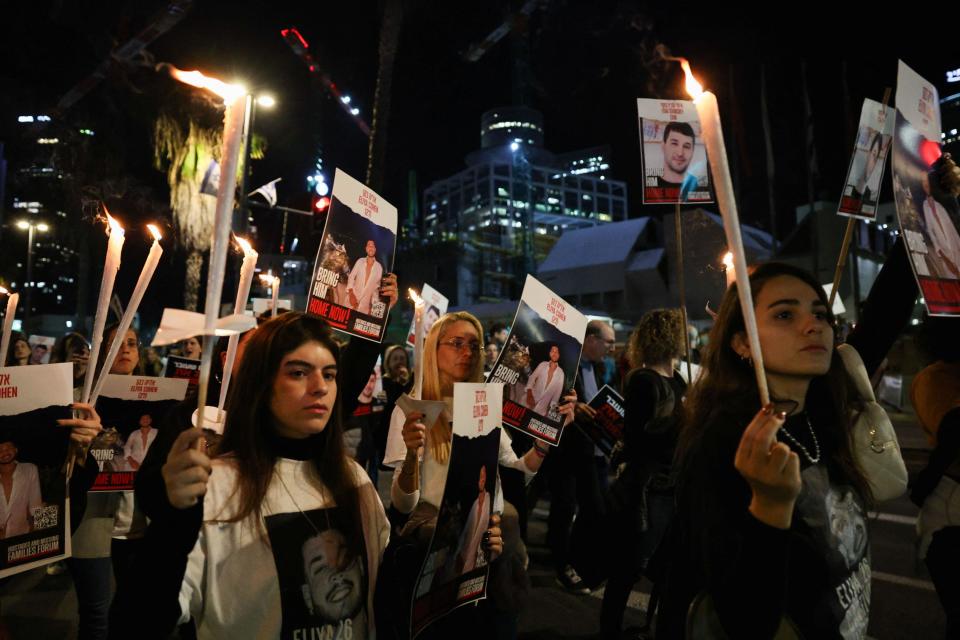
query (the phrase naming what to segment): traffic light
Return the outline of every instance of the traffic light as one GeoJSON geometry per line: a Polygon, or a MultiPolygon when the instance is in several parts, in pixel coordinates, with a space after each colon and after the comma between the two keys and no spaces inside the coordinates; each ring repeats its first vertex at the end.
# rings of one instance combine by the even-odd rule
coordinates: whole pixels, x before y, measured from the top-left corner
{"type": "Polygon", "coordinates": [[[313,214],[313,231],[316,233],[322,233],[326,220],[326,214],[329,210],[330,204],[330,198],[327,196],[319,196],[315,194],[311,198],[311,211],[313,214]]]}

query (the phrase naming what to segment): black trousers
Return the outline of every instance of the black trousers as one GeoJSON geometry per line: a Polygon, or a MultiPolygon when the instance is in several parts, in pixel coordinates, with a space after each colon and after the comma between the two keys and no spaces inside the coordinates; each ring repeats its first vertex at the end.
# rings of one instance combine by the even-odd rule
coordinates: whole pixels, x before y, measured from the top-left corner
{"type": "Polygon", "coordinates": [[[960,639],[960,527],[955,526],[942,529],[934,533],[925,560],[937,593],[946,614],[946,628],[945,639],[960,639]]]}
{"type": "MultiPolygon", "coordinates": [[[[562,571],[567,564],[574,564],[575,550],[571,548],[571,533],[574,517],[582,519],[584,523],[600,523],[604,513],[604,492],[601,480],[608,473],[604,458],[592,456],[592,442],[586,453],[579,447],[564,448],[562,439],[561,445],[549,454],[545,463],[549,465],[547,483],[550,494],[550,512],[548,518],[548,543],[557,572],[562,571]]],[[[575,435],[586,438],[580,434],[564,433],[564,440],[575,435]]],[[[571,425],[566,428],[572,430],[575,426],[571,425]]]]}

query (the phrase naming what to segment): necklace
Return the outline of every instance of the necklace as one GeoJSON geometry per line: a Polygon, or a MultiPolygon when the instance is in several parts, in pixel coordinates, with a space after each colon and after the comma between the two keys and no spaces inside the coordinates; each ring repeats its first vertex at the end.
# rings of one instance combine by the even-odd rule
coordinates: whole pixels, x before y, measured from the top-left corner
{"type": "Polygon", "coordinates": [[[809,418],[805,411],[804,416],[812,439],[815,455],[812,456],[806,447],[787,430],[786,426],[781,427],[780,431],[800,450],[811,464],[817,464],[821,458],[821,452],[818,440],[809,418]]]}
{"type": "MultiPolygon", "coordinates": [[[[291,501],[300,513],[308,523],[318,536],[321,532],[313,521],[302,509],[287,486],[280,472],[275,465],[274,472],[284,490],[291,501]]],[[[324,508],[323,511],[326,518],[327,529],[333,529],[329,515],[328,508],[324,508]]],[[[322,485],[318,489],[322,500],[325,505],[327,501],[325,492],[322,485]]]]}

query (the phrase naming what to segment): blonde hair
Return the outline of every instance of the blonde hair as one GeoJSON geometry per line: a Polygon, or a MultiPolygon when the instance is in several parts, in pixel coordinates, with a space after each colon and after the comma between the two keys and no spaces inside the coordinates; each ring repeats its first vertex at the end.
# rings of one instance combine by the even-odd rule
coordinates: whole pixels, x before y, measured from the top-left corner
{"type": "MultiPolygon", "coordinates": [[[[476,355],[474,367],[465,382],[482,382],[484,378],[484,360],[479,356],[484,350],[482,325],[476,317],[467,312],[452,312],[443,315],[436,321],[424,340],[422,400],[444,400],[443,392],[437,360],[437,353],[441,339],[452,325],[461,321],[470,323],[477,332],[480,350],[476,355]]],[[[448,422],[441,418],[427,430],[427,443],[435,459],[441,463],[446,462],[449,458],[452,439],[452,431],[448,422]]]]}

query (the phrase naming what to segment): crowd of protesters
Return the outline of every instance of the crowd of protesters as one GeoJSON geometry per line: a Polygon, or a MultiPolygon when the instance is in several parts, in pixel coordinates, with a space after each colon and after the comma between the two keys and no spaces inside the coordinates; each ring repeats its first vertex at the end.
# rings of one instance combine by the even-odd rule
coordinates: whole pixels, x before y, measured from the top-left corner
{"type": "MultiPolygon", "coordinates": [[[[575,383],[563,391],[560,413],[566,427],[556,448],[503,428],[498,457],[503,491],[496,494],[481,542],[493,585],[484,604],[457,610],[426,630],[423,637],[514,637],[528,584],[525,546],[528,517],[540,498],[549,497],[547,544],[558,584],[580,595],[606,585],[597,629],[604,638],[620,638],[627,597],[643,575],[654,583],[647,619],[657,624],[639,632],[660,638],[707,637],[770,638],[788,628],[807,638],[864,637],[869,619],[870,543],[865,514],[885,495],[858,456],[856,440],[876,402],[868,382],[908,323],[918,294],[902,241],[887,256],[855,327],[839,346],[837,323],[820,282],[803,269],[775,262],[756,266],[748,283],[732,283],[721,301],[703,345],[676,309],[650,309],[623,341],[610,322],[594,318],[587,325],[575,383]],[[622,441],[608,453],[588,436],[597,413],[588,403],[605,384],[621,392],[625,411],[622,441]],[[737,292],[749,285],[755,305],[760,354],[749,343],[737,292]],[[752,361],[764,361],[771,402],[762,407],[752,361]],[[700,373],[688,380],[681,360],[689,357],[700,373]]],[[[434,531],[450,462],[453,384],[483,381],[508,339],[508,326],[483,323],[464,311],[445,314],[434,323],[424,340],[422,398],[446,403],[434,425],[396,405],[413,384],[412,349],[357,340],[345,344],[323,321],[294,311],[266,320],[242,337],[228,396],[225,431],[215,450],[204,446],[204,433],[191,425],[192,395],[168,414],[137,475],[136,491],[89,495],[75,523],[71,569],[78,596],[81,638],[141,637],[279,637],[291,623],[282,619],[276,541],[267,534],[267,521],[281,516],[317,530],[301,559],[341,575],[362,564],[362,585],[350,582],[351,604],[325,633],[336,638],[400,638],[409,634],[410,597],[434,531]],[[391,479],[383,503],[376,489],[382,472],[391,479]],[[343,534],[330,523],[333,509],[343,521],[343,534]]],[[[930,363],[915,379],[911,399],[934,451],[910,494],[920,508],[920,549],[947,615],[948,638],[960,633],[960,526],[960,412],[955,320],[938,318],[924,322],[930,363]]],[[[163,355],[144,349],[131,329],[113,363],[99,362],[115,375],[163,374],[163,355]]],[[[56,341],[51,361],[73,363],[75,387],[81,388],[91,350],[84,336],[72,332],[56,341]]],[[[69,422],[78,439],[87,440],[101,428],[93,408],[80,406],[86,416],[69,422]]],[[[29,365],[32,351],[24,335],[13,334],[7,366],[29,365]]],[[[398,300],[396,276],[387,273],[379,292],[393,307],[398,300]]],[[[311,582],[304,596],[311,611],[323,611],[327,604],[311,582]]],[[[200,343],[191,340],[177,354],[198,358],[200,343]]]]}

